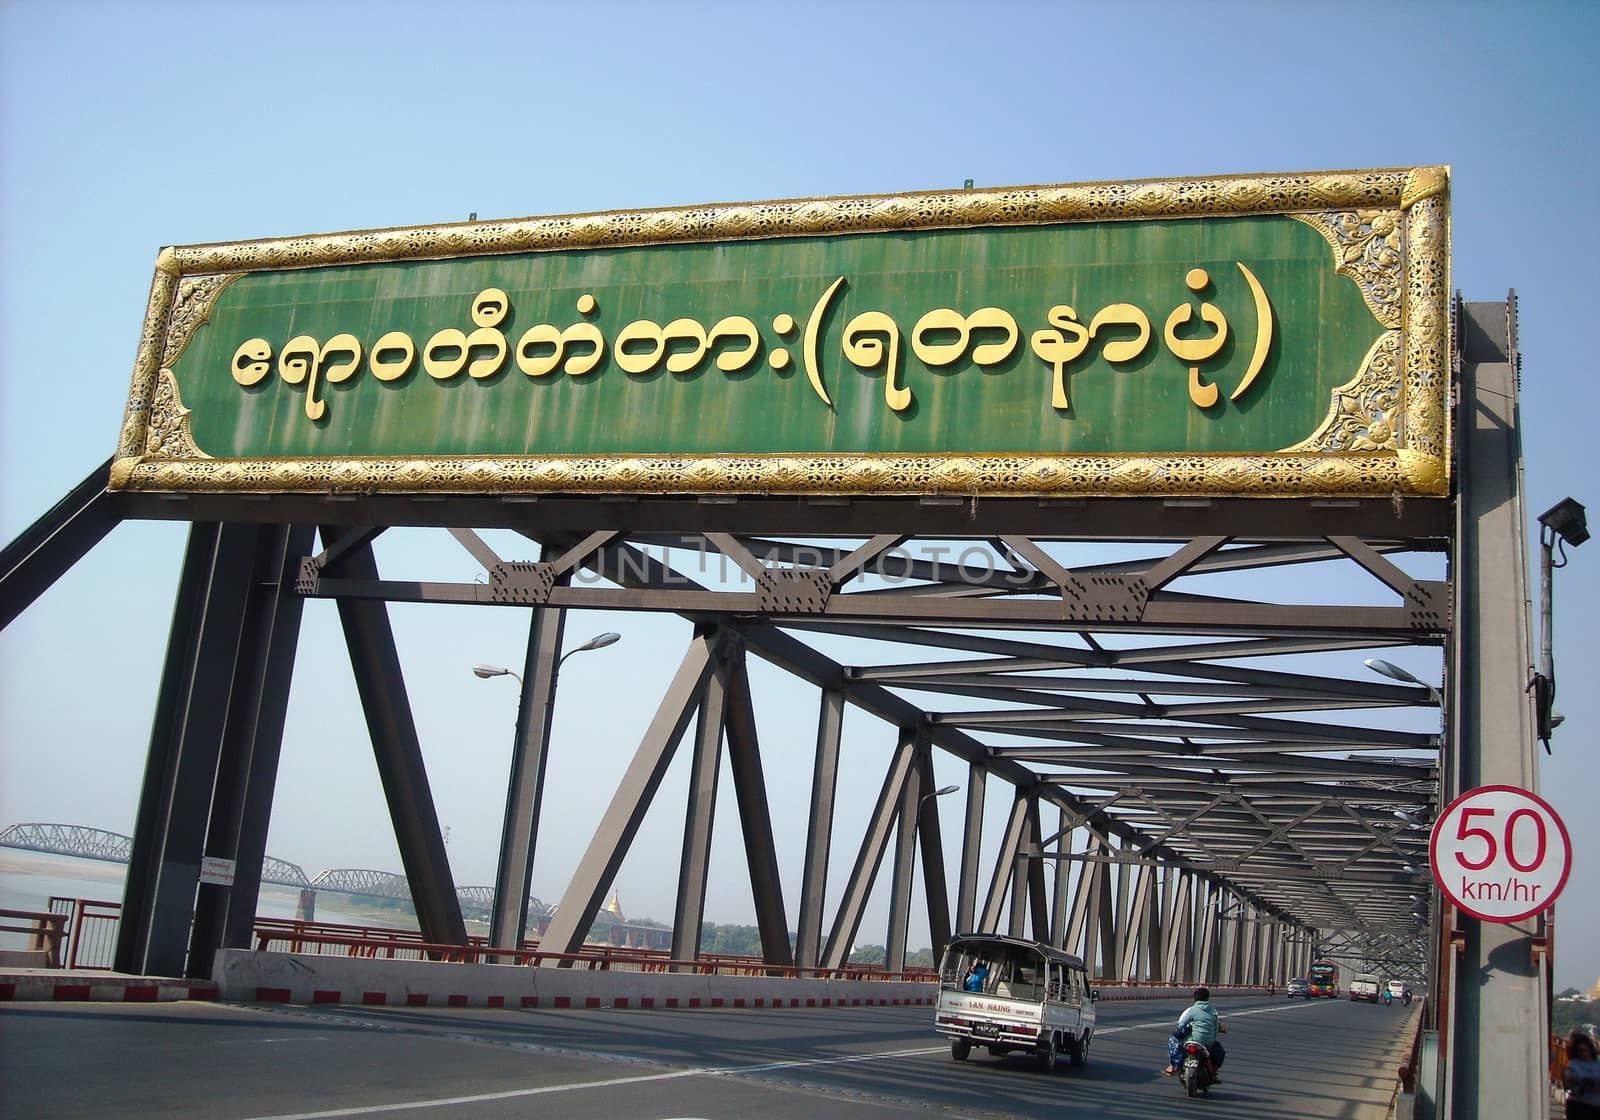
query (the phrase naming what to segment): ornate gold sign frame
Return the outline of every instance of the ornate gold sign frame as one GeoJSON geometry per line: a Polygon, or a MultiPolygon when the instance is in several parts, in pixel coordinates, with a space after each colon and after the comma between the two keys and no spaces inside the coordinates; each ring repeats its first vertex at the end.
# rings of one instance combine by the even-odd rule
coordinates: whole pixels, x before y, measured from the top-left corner
{"type": "Polygon", "coordinates": [[[949,494],[996,496],[1444,496],[1451,483],[1447,396],[1450,369],[1448,168],[1425,167],[954,191],[846,198],[824,198],[480,222],[163,249],[159,256],[111,481],[112,489],[164,492],[550,493],[949,494]],[[1349,381],[1334,392],[1325,423],[1304,442],[1272,454],[920,455],[870,454],[706,456],[483,456],[224,460],[209,457],[194,444],[170,369],[231,279],[252,271],[668,243],[984,226],[1285,213],[1315,227],[1329,243],[1336,269],[1354,279],[1385,332],[1349,381]]]}

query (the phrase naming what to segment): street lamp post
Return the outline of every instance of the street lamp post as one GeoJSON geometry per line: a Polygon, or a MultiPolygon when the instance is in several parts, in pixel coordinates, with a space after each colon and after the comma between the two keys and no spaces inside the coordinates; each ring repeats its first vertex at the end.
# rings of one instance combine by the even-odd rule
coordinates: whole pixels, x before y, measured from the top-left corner
{"type": "MultiPolygon", "coordinates": [[[[583,644],[565,652],[556,660],[555,667],[558,672],[560,665],[574,654],[606,647],[620,641],[622,634],[614,632],[605,632],[595,636],[583,644]]],[[[480,679],[489,679],[502,676],[509,676],[523,684],[523,677],[509,668],[484,664],[473,666],[472,672],[480,679]]]]}
{"type": "Polygon", "coordinates": [[[481,680],[508,675],[519,682],[521,693],[502,833],[490,934],[491,947],[520,948],[526,932],[527,910],[557,677],[562,663],[573,654],[603,648],[620,640],[620,633],[604,632],[555,658],[548,652],[560,648],[564,617],[563,611],[545,609],[535,613],[524,676],[504,667],[484,664],[474,666],[472,672],[481,680]]]}

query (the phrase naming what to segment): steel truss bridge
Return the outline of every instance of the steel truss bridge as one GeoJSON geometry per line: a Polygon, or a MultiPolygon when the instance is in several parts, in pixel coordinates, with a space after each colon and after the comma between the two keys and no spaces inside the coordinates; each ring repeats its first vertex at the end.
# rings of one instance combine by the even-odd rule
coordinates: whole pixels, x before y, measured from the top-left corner
{"type": "MultiPolygon", "coordinates": [[[[125,864],[129,862],[133,842],[131,837],[114,832],[84,826],[46,823],[20,823],[0,830],[0,846],[125,864]]],[[[313,885],[298,865],[266,855],[262,862],[260,882],[302,888],[313,885]]]]}
{"type": "MultiPolygon", "coordinates": [[[[527,899],[539,823],[556,673],[569,609],[670,613],[692,622],[694,632],[541,940],[546,949],[577,951],[678,751],[692,760],[671,951],[681,959],[698,955],[720,760],[727,754],[764,955],[774,964],[839,966],[856,940],[873,886],[887,874],[889,967],[904,961],[917,866],[934,943],[961,929],[1003,930],[1061,944],[1111,979],[1262,983],[1300,973],[1316,952],[1429,977],[1458,1102],[1481,1101],[1486,1114],[1543,1086],[1543,918],[1496,926],[1442,908],[1427,876],[1427,826],[1444,796],[1493,781],[1535,788],[1514,303],[1456,306],[1453,495],[1437,499],[1078,499],[491,496],[133,494],[107,492],[103,466],[6,550],[0,572],[1,626],[124,517],[192,521],[134,841],[116,966],[123,971],[207,975],[213,949],[247,945],[303,602],[336,602],[412,897],[426,940],[461,944],[465,931],[387,613],[389,602],[465,604],[526,613],[530,626],[495,900],[527,899]],[[799,899],[785,898],[757,728],[752,656],[811,687],[818,713],[799,899]],[[395,525],[447,530],[482,569],[481,582],[385,580],[372,545],[395,525]],[[963,827],[947,841],[932,796],[935,752],[965,766],[963,827]],[[870,765],[841,742],[846,708],[876,716],[886,731],[870,765]],[[189,915],[201,853],[238,859],[234,890],[201,893],[189,915]],[[1380,680],[1360,662],[1405,653],[1442,688],[1380,680]],[[877,787],[867,819],[835,819],[840,778],[877,787]],[[1004,806],[1004,831],[986,846],[982,824],[991,799],[1004,806]],[[512,529],[524,543],[502,555],[480,534],[512,529]],[[824,890],[836,860],[850,866],[842,891],[824,890]],[[716,557],[715,580],[695,560],[716,557]]],[[[517,946],[526,932],[526,907],[501,904],[491,914],[491,943],[517,946]]]]}
{"type": "MultiPolygon", "coordinates": [[[[0,846],[125,864],[130,861],[132,838],[118,833],[85,826],[47,823],[20,823],[0,830],[0,846]]],[[[329,869],[310,879],[298,865],[264,855],[259,882],[298,888],[410,902],[412,898],[409,883],[403,875],[366,869],[329,869]]],[[[457,899],[464,914],[486,916],[493,910],[494,892],[493,886],[467,886],[456,889],[457,899]]],[[[529,917],[546,918],[551,910],[538,898],[528,898],[529,917]]]]}
{"type": "MultiPolygon", "coordinates": [[[[413,898],[410,884],[404,875],[368,869],[343,868],[325,870],[317,875],[309,885],[320,891],[412,903],[413,898]]],[[[496,889],[491,886],[464,886],[456,889],[458,903],[464,916],[485,917],[493,910],[496,889]]],[[[546,918],[550,907],[531,895],[526,902],[526,913],[533,919],[546,918]]]]}

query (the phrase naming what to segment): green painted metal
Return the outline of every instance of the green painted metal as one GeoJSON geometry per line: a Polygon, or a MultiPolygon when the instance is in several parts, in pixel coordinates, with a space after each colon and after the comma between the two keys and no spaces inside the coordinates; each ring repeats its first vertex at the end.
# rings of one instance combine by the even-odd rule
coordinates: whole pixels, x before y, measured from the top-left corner
{"type": "MultiPolygon", "coordinates": [[[[197,445],[222,458],[504,455],[696,455],[873,453],[1267,453],[1309,437],[1329,413],[1331,390],[1351,379],[1383,330],[1316,230],[1284,215],[915,231],[626,247],[254,272],[230,283],[173,368],[197,445]],[[666,361],[695,349],[687,339],[669,343],[654,370],[638,375],[621,368],[616,341],[627,324],[691,320],[708,330],[728,316],[746,316],[759,334],[759,350],[742,370],[722,372],[716,358],[744,351],[744,340],[725,339],[684,372],[669,372],[666,361]],[[1135,305],[1149,318],[1150,341],[1131,362],[1108,362],[1104,344],[1134,336],[1133,327],[1107,327],[1066,370],[1067,409],[1052,407],[1054,370],[1034,349],[1034,332],[1051,329],[1050,309],[1069,304],[1083,324],[1114,303],[1135,305]],[[509,352],[492,376],[437,379],[424,369],[423,350],[440,330],[474,331],[473,300],[490,287],[504,290],[511,310],[497,325],[509,352]],[[529,376],[516,363],[518,344],[536,323],[565,328],[591,322],[605,341],[604,356],[589,373],[529,376]],[[955,361],[931,369],[912,349],[912,333],[925,313],[942,307],[967,316],[983,308],[1001,308],[1017,324],[1014,344],[1003,326],[975,329],[955,361]],[[1215,332],[1198,314],[1202,301],[1219,308],[1229,327],[1226,344],[1196,368],[1221,390],[1217,404],[1203,409],[1190,400],[1189,367],[1163,339],[1169,313],[1185,303],[1195,310],[1178,337],[1208,338],[1215,332]],[[292,338],[310,338],[320,346],[344,333],[360,341],[363,361],[342,383],[327,380],[349,354],[327,354],[312,397],[327,402],[320,420],[307,417],[308,379],[292,385],[281,375],[292,338]],[[859,315],[882,312],[898,343],[896,382],[912,393],[906,408],[890,408],[882,363],[865,369],[873,355],[859,315]],[[392,331],[406,332],[419,354],[398,380],[379,381],[369,364],[376,341],[392,331]],[[1255,276],[1271,305],[1272,346],[1258,379],[1234,402],[1262,324],[1241,264],[1255,276]],[[236,352],[252,338],[271,350],[258,383],[243,387],[232,372],[251,364],[236,352]],[[1196,266],[1208,272],[1210,284],[1192,292],[1185,279],[1196,266]]],[[[929,344],[955,344],[958,329],[928,332],[929,344]]],[[[532,358],[553,353],[553,345],[529,344],[532,358]]],[[[479,345],[467,358],[493,356],[493,346],[479,345]]]]}

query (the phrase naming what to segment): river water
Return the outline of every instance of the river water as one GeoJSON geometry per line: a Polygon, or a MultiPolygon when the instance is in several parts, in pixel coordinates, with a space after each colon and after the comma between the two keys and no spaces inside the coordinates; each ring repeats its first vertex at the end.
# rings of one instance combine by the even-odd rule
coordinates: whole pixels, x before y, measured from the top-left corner
{"type": "MultiPolygon", "coordinates": [[[[51,896],[117,903],[122,901],[127,868],[125,864],[0,847],[0,909],[46,911],[51,896]]],[[[341,924],[417,929],[415,917],[404,911],[374,910],[343,894],[318,891],[315,902],[316,921],[341,924]]],[[[289,919],[296,917],[299,889],[263,883],[257,907],[258,916],[289,919]]],[[[0,948],[25,948],[26,935],[0,933],[0,948]]]]}

